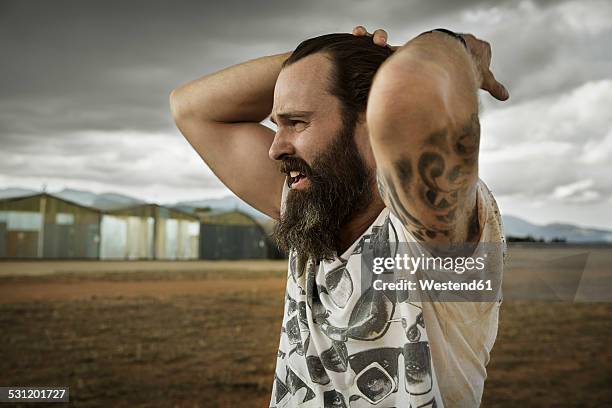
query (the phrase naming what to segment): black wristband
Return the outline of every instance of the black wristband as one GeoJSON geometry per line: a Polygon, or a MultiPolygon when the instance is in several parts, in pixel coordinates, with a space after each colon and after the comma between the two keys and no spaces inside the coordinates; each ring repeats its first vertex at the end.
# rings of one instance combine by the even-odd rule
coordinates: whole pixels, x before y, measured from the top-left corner
{"type": "Polygon", "coordinates": [[[468,47],[467,44],[464,38],[460,35],[454,32],[447,29],[442,28],[438,28],[433,30],[432,30],[421,33],[419,36],[425,34],[433,32],[441,32],[451,36],[455,38],[460,41],[466,49],[467,51],[468,47]]]}

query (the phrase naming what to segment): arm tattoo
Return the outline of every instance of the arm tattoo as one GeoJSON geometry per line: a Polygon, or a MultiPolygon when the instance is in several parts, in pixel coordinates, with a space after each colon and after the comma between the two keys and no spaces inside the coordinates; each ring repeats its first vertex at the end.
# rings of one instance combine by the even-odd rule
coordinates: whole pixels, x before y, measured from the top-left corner
{"type": "Polygon", "coordinates": [[[420,240],[425,240],[425,236],[432,238],[436,237],[439,234],[447,235],[449,231],[425,227],[419,219],[412,215],[407,208],[403,205],[398,196],[395,186],[392,182],[390,175],[377,172],[377,183],[379,191],[384,202],[390,206],[390,210],[394,213],[410,231],[412,234],[420,240]]]}
{"type": "MultiPolygon", "coordinates": [[[[391,169],[399,183],[397,184],[406,198],[429,209],[435,222],[425,222],[416,218],[400,201],[395,184],[392,179],[391,174],[380,171],[377,174],[378,187],[383,200],[390,205],[392,211],[418,239],[435,238],[440,234],[449,237],[455,222],[458,208],[462,205],[460,192],[465,191],[470,187],[469,183],[476,169],[480,132],[478,116],[474,113],[470,118],[470,122],[455,135],[449,135],[446,129],[431,134],[424,142],[416,163],[416,171],[414,171],[410,157],[402,156],[394,162],[391,169]]],[[[475,206],[476,213],[471,212],[468,229],[469,240],[479,233],[478,215],[475,206]]]]}

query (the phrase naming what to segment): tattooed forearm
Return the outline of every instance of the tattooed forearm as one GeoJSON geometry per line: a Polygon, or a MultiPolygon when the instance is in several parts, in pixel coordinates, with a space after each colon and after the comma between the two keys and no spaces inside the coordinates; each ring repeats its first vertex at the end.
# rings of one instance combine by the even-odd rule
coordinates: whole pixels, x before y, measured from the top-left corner
{"type": "Polygon", "coordinates": [[[470,192],[477,177],[477,163],[480,133],[480,128],[477,114],[472,114],[469,123],[458,131],[452,132],[445,129],[431,134],[423,141],[420,151],[410,151],[400,156],[387,168],[378,170],[377,176],[379,189],[383,198],[411,232],[419,239],[445,237],[449,239],[455,228],[458,214],[465,214],[469,219],[465,229],[468,240],[478,236],[479,228],[478,218],[474,207],[467,207],[475,202],[466,194],[470,192]],[[407,208],[414,209],[419,216],[418,220],[407,208]],[[404,200],[400,200],[399,190],[404,200]]]}
{"type": "Polygon", "coordinates": [[[377,172],[377,185],[382,198],[391,207],[390,210],[396,215],[415,237],[421,240],[424,240],[426,236],[430,238],[435,238],[438,234],[447,235],[449,231],[443,230],[436,230],[432,228],[426,228],[422,222],[410,213],[408,209],[403,205],[399,198],[396,190],[389,175],[384,175],[377,172]]]}
{"type": "Polygon", "coordinates": [[[459,155],[466,159],[471,159],[477,156],[479,146],[480,134],[480,127],[478,115],[475,113],[471,115],[470,122],[462,130],[455,144],[455,152],[459,155]]]}
{"type": "Polygon", "coordinates": [[[410,183],[412,180],[412,164],[409,158],[405,157],[398,160],[395,165],[399,176],[403,183],[410,183]]]}
{"type": "MultiPolygon", "coordinates": [[[[427,206],[435,210],[443,210],[451,206],[445,193],[449,192],[443,189],[438,183],[438,178],[444,175],[446,166],[444,157],[438,153],[430,152],[425,152],[420,157],[418,163],[418,172],[421,180],[424,184],[421,189],[421,194],[425,200],[424,201],[427,206]]],[[[402,179],[402,185],[405,185],[403,181],[402,179]]]]}

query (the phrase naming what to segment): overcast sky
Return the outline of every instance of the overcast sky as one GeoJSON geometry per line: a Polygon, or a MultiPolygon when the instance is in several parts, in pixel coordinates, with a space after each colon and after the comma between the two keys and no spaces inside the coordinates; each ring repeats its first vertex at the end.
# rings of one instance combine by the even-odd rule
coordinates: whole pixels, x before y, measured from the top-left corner
{"type": "Polygon", "coordinates": [[[192,1],[0,1],[0,187],[40,188],[45,183],[51,192],[65,187],[102,192],[119,192],[158,202],[217,197],[231,194],[208,169],[175,128],[168,109],[168,94],[176,85],[250,58],[291,50],[303,39],[330,32],[348,32],[357,24],[388,30],[391,44],[399,44],[428,29],[442,27],[474,34],[492,43],[494,73],[509,88],[511,99],[502,104],[481,93],[481,176],[497,197],[502,213],[516,215],[536,223],[562,221],[612,229],[612,1],[447,2],[443,1],[192,1]]]}

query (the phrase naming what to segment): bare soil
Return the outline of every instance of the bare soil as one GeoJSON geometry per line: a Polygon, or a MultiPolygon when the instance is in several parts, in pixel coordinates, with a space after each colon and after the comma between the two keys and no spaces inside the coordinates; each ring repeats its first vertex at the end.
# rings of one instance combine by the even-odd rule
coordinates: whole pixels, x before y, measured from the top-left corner
{"type": "MultiPolygon", "coordinates": [[[[282,315],[286,262],[241,261],[220,263],[46,262],[0,263],[0,356],[0,386],[70,386],[71,405],[89,407],[268,407],[282,315]]],[[[514,300],[503,302],[498,338],[492,353],[483,400],[483,407],[612,407],[612,303],[577,303],[553,301],[514,300]]],[[[517,268],[507,268],[504,284],[509,288],[526,286],[524,280],[529,279],[529,260],[542,255],[522,248],[513,252],[512,261],[517,268]]],[[[597,255],[596,282],[609,284],[612,259],[605,253],[597,255]]]]}

